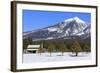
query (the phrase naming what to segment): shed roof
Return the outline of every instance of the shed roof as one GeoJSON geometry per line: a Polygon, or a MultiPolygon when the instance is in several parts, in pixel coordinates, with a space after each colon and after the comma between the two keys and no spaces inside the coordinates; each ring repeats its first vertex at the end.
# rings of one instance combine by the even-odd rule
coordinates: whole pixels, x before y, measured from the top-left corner
{"type": "Polygon", "coordinates": [[[33,51],[38,50],[40,49],[28,49],[26,50],[33,51]]]}
{"type": "Polygon", "coordinates": [[[40,45],[28,45],[27,48],[40,48],[40,45]]]}

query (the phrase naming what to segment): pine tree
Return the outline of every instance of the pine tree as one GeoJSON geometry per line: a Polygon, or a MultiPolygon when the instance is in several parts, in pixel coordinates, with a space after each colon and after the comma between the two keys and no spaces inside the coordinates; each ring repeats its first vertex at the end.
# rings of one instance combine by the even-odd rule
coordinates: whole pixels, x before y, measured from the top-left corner
{"type": "Polygon", "coordinates": [[[75,56],[78,56],[78,52],[82,51],[81,47],[78,41],[75,41],[72,46],[71,48],[73,53],[74,52],[75,52],[75,56]]]}
{"type": "Polygon", "coordinates": [[[41,43],[39,50],[40,56],[43,50],[43,43],[41,43]]]}
{"type": "Polygon", "coordinates": [[[27,49],[27,47],[29,44],[33,44],[32,38],[28,37],[30,38],[23,39],[23,49],[27,49]]]}
{"type": "Polygon", "coordinates": [[[49,43],[48,50],[48,51],[50,54],[51,57],[51,54],[54,48],[55,48],[53,44],[51,43],[49,43]]]}
{"type": "Polygon", "coordinates": [[[66,47],[64,43],[63,43],[61,44],[60,44],[59,48],[62,54],[62,56],[63,56],[66,49],[66,47]]]}
{"type": "Polygon", "coordinates": [[[84,47],[84,49],[82,49],[86,52],[89,52],[90,51],[90,47],[89,46],[85,44],[84,47]]]}

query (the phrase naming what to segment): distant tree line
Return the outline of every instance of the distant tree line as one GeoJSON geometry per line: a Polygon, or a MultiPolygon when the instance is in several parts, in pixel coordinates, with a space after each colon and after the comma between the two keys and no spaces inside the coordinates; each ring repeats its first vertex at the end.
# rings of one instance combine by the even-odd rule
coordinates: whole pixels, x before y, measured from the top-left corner
{"type": "MultiPolygon", "coordinates": [[[[65,40],[67,39],[59,41],[55,40],[56,41],[47,40],[37,41],[33,41],[32,38],[26,38],[28,39],[23,39],[23,49],[27,49],[27,46],[30,44],[34,44],[32,45],[39,44],[43,44],[43,48],[46,50],[43,52],[49,52],[51,57],[52,52],[61,52],[62,55],[64,55],[64,52],[70,52],[75,53],[75,56],[78,56],[78,53],[81,52],[91,52],[91,44],[89,40],[89,42],[85,42],[77,40],[65,40]]],[[[43,51],[42,50],[44,49],[40,48],[40,55],[43,51]]]]}

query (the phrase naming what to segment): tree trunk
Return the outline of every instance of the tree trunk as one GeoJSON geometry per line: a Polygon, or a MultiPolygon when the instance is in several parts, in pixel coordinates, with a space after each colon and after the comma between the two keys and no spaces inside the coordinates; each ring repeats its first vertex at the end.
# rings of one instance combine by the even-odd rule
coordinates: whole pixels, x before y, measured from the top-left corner
{"type": "Polygon", "coordinates": [[[51,53],[50,51],[50,55],[51,57],[51,53]]]}
{"type": "Polygon", "coordinates": [[[41,47],[39,50],[41,56],[41,47]]]}
{"type": "Polygon", "coordinates": [[[64,52],[62,52],[62,57],[64,54],[64,52]]]}
{"type": "Polygon", "coordinates": [[[75,56],[78,56],[78,52],[76,52],[75,56]]]}
{"type": "Polygon", "coordinates": [[[41,51],[40,54],[41,56],[41,51]]]}

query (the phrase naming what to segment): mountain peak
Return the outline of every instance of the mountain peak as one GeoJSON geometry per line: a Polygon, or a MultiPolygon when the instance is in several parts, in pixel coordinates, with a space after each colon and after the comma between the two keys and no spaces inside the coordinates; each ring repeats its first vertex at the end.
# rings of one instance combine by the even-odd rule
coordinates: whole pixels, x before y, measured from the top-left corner
{"type": "Polygon", "coordinates": [[[80,23],[84,23],[86,22],[82,20],[78,17],[74,17],[72,18],[66,19],[65,22],[70,22],[74,20],[75,21],[80,23]]]}
{"type": "Polygon", "coordinates": [[[80,19],[79,17],[73,17],[73,19],[77,20],[81,20],[80,19]]]}
{"type": "Polygon", "coordinates": [[[77,22],[86,23],[78,17],[74,17],[73,19],[77,22]]]}

